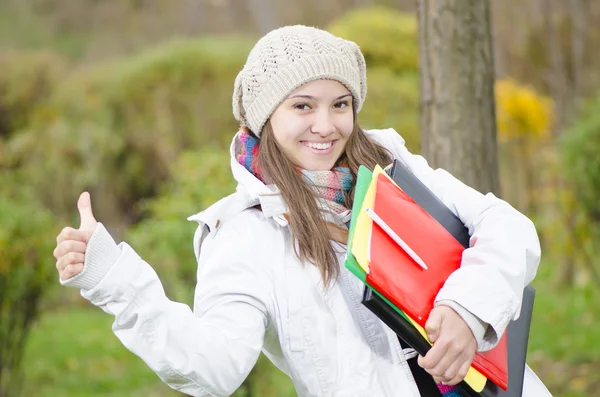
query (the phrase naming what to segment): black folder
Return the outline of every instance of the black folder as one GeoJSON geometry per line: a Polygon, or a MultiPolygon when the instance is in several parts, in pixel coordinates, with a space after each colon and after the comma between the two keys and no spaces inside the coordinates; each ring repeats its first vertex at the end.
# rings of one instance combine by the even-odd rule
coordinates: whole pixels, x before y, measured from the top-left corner
{"type": "MultiPolygon", "coordinates": [[[[520,316],[518,320],[510,322],[507,329],[508,355],[508,389],[504,391],[489,380],[482,392],[477,393],[463,381],[459,385],[465,395],[475,397],[521,397],[523,385],[527,349],[535,292],[531,286],[527,286],[524,290],[520,316]]],[[[465,248],[469,247],[469,234],[468,230],[459,218],[400,161],[394,160],[392,166],[386,171],[400,188],[401,188],[418,204],[451,233],[465,248]]],[[[423,357],[431,347],[428,343],[412,325],[369,288],[365,285],[362,303],[374,313],[396,333],[403,344],[412,347],[423,357]]],[[[417,382],[433,382],[432,378],[423,369],[421,374],[414,374],[417,382]]],[[[431,395],[423,394],[424,389],[420,388],[423,397],[437,397],[441,395],[434,387],[431,395]]]]}

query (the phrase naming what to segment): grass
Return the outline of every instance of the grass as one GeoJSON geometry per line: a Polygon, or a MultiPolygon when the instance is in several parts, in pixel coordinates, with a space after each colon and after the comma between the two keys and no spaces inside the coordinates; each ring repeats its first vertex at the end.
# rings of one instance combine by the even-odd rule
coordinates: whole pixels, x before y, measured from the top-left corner
{"type": "Polygon", "coordinates": [[[104,397],[115,396],[162,396],[166,397],[180,395],[166,386],[141,360],[127,350],[113,334],[111,330],[112,317],[107,315],[98,308],[82,306],[44,313],[39,322],[32,331],[26,347],[24,360],[25,384],[23,397],[47,397],[64,396],[74,397],[93,396],[104,397]]]}
{"type": "Polygon", "coordinates": [[[550,389],[554,396],[569,397],[600,397],[600,379],[597,374],[600,373],[600,344],[598,338],[600,331],[600,287],[587,280],[571,288],[560,287],[556,276],[558,268],[557,261],[544,260],[532,285],[537,289],[528,353],[528,363],[550,389]]]}
{"type": "Polygon", "coordinates": [[[573,365],[600,360],[600,344],[597,340],[600,333],[600,286],[594,285],[590,282],[571,288],[559,287],[554,277],[557,265],[553,263],[542,263],[537,277],[533,284],[536,289],[536,298],[532,323],[532,337],[530,341],[530,351],[544,351],[546,355],[554,359],[568,362],[573,365]]]}

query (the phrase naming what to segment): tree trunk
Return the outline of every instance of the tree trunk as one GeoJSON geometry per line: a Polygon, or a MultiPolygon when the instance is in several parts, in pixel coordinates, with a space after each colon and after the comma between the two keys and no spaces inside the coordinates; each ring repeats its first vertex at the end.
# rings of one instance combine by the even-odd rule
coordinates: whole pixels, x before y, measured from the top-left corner
{"type": "Polygon", "coordinates": [[[499,196],[500,191],[497,152],[494,90],[494,73],[489,0],[418,0],[421,79],[421,132],[423,153],[433,168],[442,167],[468,185],[484,193],[491,192],[499,196]]]}

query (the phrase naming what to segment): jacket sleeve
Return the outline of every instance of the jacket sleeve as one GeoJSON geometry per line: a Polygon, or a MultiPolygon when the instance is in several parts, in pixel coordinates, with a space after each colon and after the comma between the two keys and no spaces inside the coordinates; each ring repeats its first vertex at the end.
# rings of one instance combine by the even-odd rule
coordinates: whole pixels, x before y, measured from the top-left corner
{"type": "Polygon", "coordinates": [[[394,130],[388,130],[389,148],[394,156],[405,163],[420,180],[433,191],[468,228],[471,237],[469,248],[464,251],[460,268],[450,276],[436,297],[436,305],[442,302],[454,302],[488,325],[482,343],[478,345],[479,350],[489,350],[496,345],[510,321],[518,318],[524,287],[530,283],[535,276],[541,255],[540,245],[535,227],[529,219],[508,204],[491,193],[483,194],[464,184],[443,169],[432,169],[422,156],[411,154],[404,145],[404,141],[394,130]]]}
{"type": "MultiPolygon", "coordinates": [[[[199,257],[198,283],[195,294],[194,313],[187,305],[172,301],[167,298],[156,272],[126,242],[114,247],[120,251],[117,260],[94,288],[82,291],[82,295],[106,312],[115,316],[113,331],[126,347],[144,360],[149,367],[169,386],[184,393],[195,396],[229,396],[238,388],[254,366],[261,350],[267,322],[267,303],[268,288],[263,287],[261,268],[250,263],[249,249],[244,227],[228,227],[225,223],[217,233],[211,233],[202,245],[202,253],[199,257]]],[[[96,241],[113,240],[109,236],[96,241]]],[[[205,234],[196,232],[196,239],[205,234]]],[[[102,228],[96,232],[108,233],[102,228]]],[[[198,231],[205,230],[202,224],[198,231]]],[[[89,258],[95,262],[99,258],[89,258]]],[[[201,244],[196,243],[197,251],[201,244]]]]}

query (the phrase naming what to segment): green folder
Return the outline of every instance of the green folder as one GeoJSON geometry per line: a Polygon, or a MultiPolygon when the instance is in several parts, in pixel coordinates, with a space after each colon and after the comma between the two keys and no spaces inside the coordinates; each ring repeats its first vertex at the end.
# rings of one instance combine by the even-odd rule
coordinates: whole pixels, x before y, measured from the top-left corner
{"type": "Polygon", "coordinates": [[[354,195],[354,200],[352,208],[352,215],[350,223],[347,247],[347,257],[345,263],[345,267],[364,283],[366,283],[366,274],[357,262],[352,252],[352,248],[356,224],[357,215],[361,209],[366,193],[370,185],[372,177],[372,172],[367,168],[363,166],[360,166],[358,172],[354,195]]]}
{"type": "Polygon", "coordinates": [[[360,280],[367,285],[392,308],[408,321],[409,321],[404,313],[386,298],[370,285],[366,281],[366,274],[352,254],[352,247],[354,234],[356,226],[356,220],[363,203],[365,195],[372,181],[372,172],[367,168],[363,166],[360,166],[358,172],[356,185],[354,195],[354,200],[352,208],[352,215],[350,223],[347,247],[347,254],[344,266],[360,280]]]}

